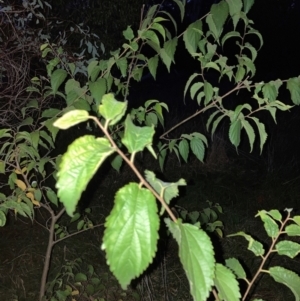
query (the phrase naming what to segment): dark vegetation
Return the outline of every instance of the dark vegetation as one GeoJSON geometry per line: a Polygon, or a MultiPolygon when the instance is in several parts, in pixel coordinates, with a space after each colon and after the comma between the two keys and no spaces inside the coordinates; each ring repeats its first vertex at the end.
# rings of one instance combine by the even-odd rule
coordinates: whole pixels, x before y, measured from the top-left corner
{"type": "MultiPolygon", "coordinates": [[[[235,257],[243,258],[245,266],[250,267],[249,273],[254,272],[257,262],[241,242],[241,238],[226,238],[226,235],[240,230],[251,233],[260,241],[267,242],[262,225],[254,216],[258,210],[294,208],[295,213],[299,215],[300,183],[300,146],[298,129],[300,125],[300,108],[296,107],[289,112],[279,112],[276,125],[270,116],[263,116],[269,137],[261,156],[258,143],[250,155],[248,140],[244,136],[238,151],[228,142],[228,123],[221,124],[209,144],[204,163],[192,158],[188,164],[180,163],[174,153],[168,156],[163,178],[170,182],[185,178],[188,184],[172,204],[173,208],[184,208],[190,211],[200,211],[208,206],[207,201],[220,204],[224,213],[219,216],[224,224],[224,239],[213,235],[217,256],[221,258],[235,257]]],[[[40,28],[47,27],[49,38],[55,39],[64,28],[68,33],[66,48],[74,60],[79,60],[81,56],[78,44],[82,38],[103,43],[105,48],[97,50],[100,57],[104,57],[113,49],[119,46],[123,31],[129,23],[136,30],[140,21],[142,1],[66,1],[54,0],[49,2],[53,7],[40,23],[30,22],[25,26],[18,28],[16,23],[7,23],[7,13],[0,10],[0,114],[0,128],[17,128],[23,119],[21,110],[29,97],[26,91],[33,76],[46,76],[44,62],[40,55],[40,39],[33,38],[40,28]],[[71,34],[69,27],[83,22],[82,28],[90,28],[85,33],[71,34]],[[29,42],[20,42],[27,37],[29,42]],[[56,21],[64,21],[56,26],[56,21]]],[[[191,300],[188,283],[177,256],[177,246],[163,234],[157,256],[149,271],[134,282],[128,291],[123,291],[108,269],[104,253],[100,248],[104,227],[99,227],[80,235],[75,236],[54,247],[49,277],[52,281],[59,273],[63,282],[73,285],[67,273],[86,272],[90,263],[101,282],[95,295],[100,300],[191,300]]],[[[47,224],[48,212],[42,208],[36,210],[34,222],[9,212],[7,225],[0,230],[0,300],[37,300],[44,255],[48,238],[47,233],[40,225],[47,224]]],[[[256,80],[274,80],[278,78],[287,78],[299,75],[300,54],[300,5],[298,1],[260,0],[255,3],[250,17],[264,38],[264,45],[258,56],[256,80]]],[[[140,83],[132,83],[128,98],[130,107],[137,107],[148,99],[157,99],[167,103],[172,112],[166,116],[165,128],[170,128],[195,111],[197,104],[187,97],[184,104],[183,90],[190,73],[199,67],[183,53],[181,44],[176,55],[176,63],[169,74],[164,66],[158,70],[156,82],[146,74],[140,83]]],[[[103,224],[113,205],[112,200],[117,189],[135,178],[126,166],[119,174],[108,165],[101,169],[89,185],[79,204],[79,210],[84,213],[87,207],[92,209],[85,214],[96,224],[103,224]]],[[[290,292],[265,277],[255,289],[253,297],[269,300],[294,300],[290,292]]],[[[65,133],[60,133],[57,139],[55,152],[60,153],[76,138],[81,136],[86,130],[80,127],[75,127],[65,133]]],[[[206,114],[186,123],[182,132],[200,131],[210,137],[205,127],[206,114]]],[[[55,97],[46,101],[39,97],[39,108],[32,114],[33,119],[48,107],[62,108],[61,102],[55,97]]],[[[191,8],[184,24],[198,17],[192,9],[194,4],[203,8],[196,12],[203,16],[209,9],[201,0],[188,3],[191,8]]],[[[158,163],[146,155],[137,159],[140,168],[160,171],[158,163]]],[[[300,273],[300,263],[298,257],[293,260],[287,260],[285,265],[295,272],[300,273]]],[[[241,93],[228,100],[236,103],[245,94],[241,93]]],[[[16,10],[21,10],[21,3],[9,1],[16,10]]],[[[1,192],[8,180],[1,174],[1,192]]],[[[290,104],[289,94],[279,96],[283,101],[290,104]]],[[[150,1],[144,7],[144,11],[156,1],[150,1]]],[[[221,88],[230,90],[226,81],[221,88]]],[[[68,218],[63,218],[62,224],[68,225],[68,218]]],[[[10,13],[9,20],[14,18],[10,13]]],[[[94,300],[83,298],[79,300],[94,300]]],[[[169,5],[167,0],[164,5],[169,5]]],[[[176,136],[176,131],[171,134],[176,136]]]]}

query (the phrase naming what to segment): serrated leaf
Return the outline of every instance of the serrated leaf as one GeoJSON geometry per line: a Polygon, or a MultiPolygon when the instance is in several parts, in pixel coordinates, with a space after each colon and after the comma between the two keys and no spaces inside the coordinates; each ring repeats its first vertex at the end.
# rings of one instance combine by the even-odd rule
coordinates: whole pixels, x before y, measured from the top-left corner
{"type": "Polygon", "coordinates": [[[251,153],[253,149],[253,145],[255,140],[255,133],[252,126],[251,125],[247,120],[243,119],[242,121],[241,119],[241,124],[242,126],[245,130],[247,134],[249,140],[250,146],[250,151],[251,153]]]}
{"type": "Polygon", "coordinates": [[[66,71],[62,69],[57,69],[52,73],[50,82],[51,84],[52,89],[54,94],[56,94],[61,84],[63,83],[67,76],[68,75],[66,71]]]}
{"type": "Polygon", "coordinates": [[[221,264],[217,263],[216,266],[215,276],[214,283],[217,289],[219,297],[222,300],[239,301],[241,297],[240,291],[239,289],[239,285],[234,275],[231,270],[221,264]]]}
{"type": "Polygon", "coordinates": [[[241,38],[241,36],[239,32],[235,31],[231,31],[227,33],[226,33],[222,39],[221,43],[222,45],[223,47],[224,45],[224,43],[229,39],[233,37],[241,38]]]}
{"type": "Polygon", "coordinates": [[[259,213],[255,216],[259,216],[263,222],[264,223],[264,227],[269,237],[274,238],[278,236],[279,232],[279,227],[277,223],[268,215],[267,211],[263,210],[262,210],[258,212],[259,213]]]}
{"type": "Polygon", "coordinates": [[[300,226],[298,225],[292,224],[285,227],[285,232],[286,232],[288,236],[300,236],[300,226]]]}
{"type": "Polygon", "coordinates": [[[89,115],[87,111],[83,110],[73,110],[66,113],[61,117],[56,120],[53,124],[56,127],[60,129],[67,129],[75,125],[88,120],[89,119],[89,115]]]}
{"type": "Polygon", "coordinates": [[[111,164],[114,169],[118,172],[120,172],[120,169],[122,165],[123,160],[121,156],[117,154],[117,155],[113,157],[110,161],[111,164]]]}
{"type": "Polygon", "coordinates": [[[278,242],[275,246],[275,248],[277,251],[279,255],[283,255],[287,256],[291,258],[295,258],[300,252],[300,244],[297,243],[292,241],[283,240],[283,241],[278,242]]]}
{"type": "Polygon", "coordinates": [[[57,175],[58,179],[56,186],[58,190],[58,196],[64,205],[69,216],[73,216],[73,213],[80,198],[81,194],[85,189],[88,183],[96,172],[99,167],[109,155],[111,155],[114,151],[109,142],[106,138],[96,138],[90,135],[86,135],[75,140],[68,148],[67,152],[62,157],[57,175]]]}
{"type": "Polygon", "coordinates": [[[49,187],[46,191],[46,195],[49,201],[56,206],[58,206],[58,199],[56,193],[50,188],[49,187]]]}
{"type": "Polygon", "coordinates": [[[122,77],[124,77],[125,78],[127,74],[127,70],[128,64],[127,59],[124,57],[122,57],[117,60],[116,59],[116,64],[119,69],[121,72],[122,77]]]}
{"type": "Polygon", "coordinates": [[[159,32],[165,41],[166,37],[165,28],[159,23],[153,22],[151,28],[152,29],[153,29],[159,32]]]}
{"type": "Polygon", "coordinates": [[[188,80],[185,86],[184,93],[184,99],[186,95],[186,93],[193,80],[200,74],[197,73],[195,73],[191,75],[188,80]]]}
{"type": "Polygon", "coordinates": [[[197,82],[193,84],[190,89],[190,95],[193,100],[195,96],[204,85],[204,83],[202,82],[197,82]]]}
{"type": "Polygon", "coordinates": [[[115,125],[125,114],[127,107],[127,101],[121,102],[116,100],[113,93],[108,93],[110,94],[105,94],[102,99],[102,103],[99,107],[99,113],[105,118],[108,125],[115,125]]]}
{"type": "MultiPolygon", "coordinates": [[[[170,201],[174,198],[178,196],[179,194],[178,186],[185,186],[186,184],[185,180],[184,179],[180,179],[176,182],[171,183],[162,181],[162,180],[156,178],[156,175],[152,172],[148,170],[145,170],[145,177],[147,181],[154,189],[164,200],[167,204],[170,204],[170,201]]],[[[162,215],[164,211],[164,210],[163,206],[160,213],[162,215]]]]}
{"type": "Polygon", "coordinates": [[[161,48],[159,54],[162,61],[164,63],[168,70],[168,72],[170,72],[170,68],[172,61],[172,59],[165,50],[163,47],[162,50],[161,48]]]}
{"type": "Polygon", "coordinates": [[[300,226],[300,216],[298,215],[299,216],[294,216],[292,219],[296,224],[300,226]]]}
{"type": "Polygon", "coordinates": [[[74,278],[74,281],[77,282],[87,281],[88,279],[86,275],[82,273],[77,273],[74,278]]]}
{"type": "Polygon", "coordinates": [[[123,31],[123,35],[126,40],[130,41],[134,38],[134,34],[133,31],[130,26],[127,26],[127,29],[123,31]]]}
{"type": "Polygon", "coordinates": [[[179,152],[182,157],[186,163],[187,163],[189,152],[189,145],[187,141],[185,140],[187,139],[182,139],[179,144],[179,152]]]}
{"type": "Polygon", "coordinates": [[[127,148],[130,153],[135,153],[139,151],[143,151],[146,146],[151,146],[152,144],[152,140],[155,132],[153,126],[151,127],[146,126],[144,127],[139,127],[134,125],[131,120],[130,115],[128,115],[125,121],[125,128],[124,137],[122,138],[122,142],[127,148]]]}
{"type": "Polygon", "coordinates": [[[254,0],[243,0],[243,11],[247,14],[253,5],[254,4],[254,0]]]}
{"type": "Polygon", "coordinates": [[[254,29],[250,29],[252,30],[249,30],[247,34],[252,34],[256,35],[259,39],[260,41],[260,45],[259,50],[263,45],[263,40],[262,36],[260,32],[254,29]]]}
{"type": "Polygon", "coordinates": [[[213,125],[211,131],[211,136],[213,137],[215,131],[217,127],[221,121],[226,115],[225,114],[220,116],[213,122],[213,125]]]}
{"type": "Polygon", "coordinates": [[[259,242],[255,240],[249,235],[243,232],[244,231],[240,231],[234,234],[227,235],[227,237],[242,236],[248,241],[248,250],[252,251],[255,255],[256,256],[263,256],[265,252],[262,244],[259,242]]]}
{"type": "Polygon", "coordinates": [[[260,140],[260,153],[262,153],[263,147],[267,139],[267,135],[268,136],[265,130],[265,128],[264,124],[260,122],[258,118],[254,117],[251,117],[254,122],[255,122],[259,132],[260,140]]]}
{"type": "Polygon", "coordinates": [[[180,218],[177,223],[175,223],[166,217],[165,221],[172,235],[176,240],[179,246],[179,257],[189,281],[191,294],[194,300],[206,300],[209,295],[213,282],[215,267],[215,263],[213,247],[210,238],[204,231],[193,225],[189,224],[182,224],[180,218]]]}
{"type": "Polygon", "coordinates": [[[269,268],[269,271],[272,278],[277,282],[283,284],[289,288],[292,292],[294,294],[295,300],[295,301],[299,301],[300,299],[300,279],[298,275],[292,271],[289,270],[282,267],[276,266],[277,267],[273,267],[269,268]]]}
{"type": "Polygon", "coordinates": [[[211,7],[210,14],[207,16],[206,21],[209,26],[209,30],[213,33],[215,39],[218,40],[222,33],[225,22],[229,14],[228,7],[227,3],[225,1],[221,1],[217,4],[213,4],[211,7]]]}
{"type": "Polygon", "coordinates": [[[230,124],[229,133],[229,138],[231,142],[236,148],[238,147],[240,143],[241,128],[241,121],[242,120],[238,119],[237,120],[233,122],[230,124]]]}
{"type": "Polygon", "coordinates": [[[131,280],[139,276],[148,266],[151,263],[156,252],[157,246],[159,223],[156,200],[153,195],[148,189],[142,188],[136,183],[130,183],[119,190],[115,197],[115,204],[110,214],[106,219],[104,236],[103,240],[102,249],[106,250],[106,258],[112,272],[118,280],[124,290],[126,289],[131,280]]]}
{"type": "Polygon", "coordinates": [[[287,81],[287,88],[290,92],[291,98],[294,104],[299,105],[300,103],[300,75],[299,77],[291,78],[287,81]]]}
{"type": "MultiPolygon", "coordinates": [[[[88,76],[89,80],[92,76],[92,73],[93,75],[95,69],[97,69],[97,65],[99,68],[98,63],[98,61],[96,60],[92,61],[91,61],[88,66],[87,68],[88,76]]],[[[95,76],[94,77],[95,79],[95,76]]]]}
{"type": "Polygon", "coordinates": [[[1,227],[5,226],[6,222],[6,216],[3,211],[0,210],[0,227],[1,227]]]}
{"type": "Polygon", "coordinates": [[[209,82],[205,81],[204,83],[204,87],[205,101],[205,106],[212,100],[213,94],[213,88],[211,84],[209,82]]]}
{"type": "Polygon", "coordinates": [[[49,108],[51,109],[47,109],[42,112],[42,117],[47,118],[51,117],[49,118],[51,118],[58,115],[61,111],[62,110],[57,109],[49,108]]]}
{"type": "Polygon", "coordinates": [[[178,6],[180,10],[181,22],[183,21],[185,13],[185,7],[184,2],[177,0],[173,0],[178,6]]]}
{"type": "Polygon", "coordinates": [[[240,13],[243,5],[241,0],[226,0],[227,3],[229,7],[229,12],[233,22],[234,28],[235,29],[237,24],[239,20],[240,13]]]}
{"type": "Polygon", "coordinates": [[[226,266],[232,270],[234,272],[238,279],[246,279],[246,274],[244,269],[240,263],[236,258],[230,258],[225,260],[226,266]]]}
{"type": "Polygon", "coordinates": [[[198,43],[202,35],[202,21],[200,20],[198,20],[193,23],[189,25],[185,32],[184,31],[183,39],[185,43],[185,46],[189,53],[193,56],[197,53],[197,51],[198,43]]]}
{"type": "Polygon", "coordinates": [[[203,141],[199,138],[197,137],[193,137],[190,142],[190,146],[193,153],[199,161],[203,162],[205,154],[205,147],[203,141]]]}
{"type": "Polygon", "coordinates": [[[158,59],[158,55],[154,55],[156,56],[150,58],[148,61],[148,67],[151,74],[156,81],[156,75],[158,63],[159,57],[158,59]]]}
{"type": "Polygon", "coordinates": [[[107,83],[105,78],[100,78],[96,80],[98,81],[93,82],[89,82],[89,88],[92,96],[95,100],[95,102],[96,106],[100,105],[103,96],[107,91],[107,83]]]}

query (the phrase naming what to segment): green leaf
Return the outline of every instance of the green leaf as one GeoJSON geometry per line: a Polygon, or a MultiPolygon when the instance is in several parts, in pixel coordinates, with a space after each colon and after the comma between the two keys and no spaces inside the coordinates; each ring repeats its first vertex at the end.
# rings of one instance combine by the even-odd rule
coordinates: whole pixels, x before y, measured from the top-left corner
{"type": "Polygon", "coordinates": [[[213,94],[213,88],[211,84],[209,82],[205,81],[204,83],[204,87],[205,101],[205,106],[212,100],[213,94]]]}
{"type": "Polygon", "coordinates": [[[269,268],[270,275],[271,275],[276,282],[281,283],[288,287],[291,290],[295,297],[295,300],[298,301],[300,300],[300,279],[298,275],[292,271],[286,269],[282,267],[273,267],[269,268]]]}
{"type": "Polygon", "coordinates": [[[230,269],[226,267],[221,264],[217,263],[216,265],[216,269],[214,282],[218,292],[218,294],[221,300],[239,301],[241,297],[240,291],[239,289],[239,285],[234,275],[230,269]]]}
{"type": "Polygon", "coordinates": [[[202,28],[202,22],[201,20],[197,20],[197,21],[189,25],[185,32],[184,31],[183,39],[185,43],[185,46],[189,53],[193,56],[197,53],[198,42],[199,42],[202,35],[203,35],[202,28]]]}
{"type": "Polygon", "coordinates": [[[100,71],[100,69],[98,63],[100,63],[96,60],[94,60],[90,62],[87,68],[88,75],[89,76],[87,77],[93,81],[95,80],[98,75],[100,71]]]}
{"type": "Polygon", "coordinates": [[[88,120],[89,119],[89,115],[87,111],[83,110],[73,110],[66,113],[61,117],[56,120],[53,124],[56,127],[60,129],[67,129],[75,125],[88,120]]]}
{"type": "Polygon", "coordinates": [[[61,114],[61,110],[57,109],[49,108],[51,109],[47,109],[42,112],[42,117],[45,118],[51,118],[58,115],[60,112],[61,114]]]}
{"type": "Polygon", "coordinates": [[[228,7],[227,3],[225,1],[221,1],[217,4],[213,4],[211,7],[210,14],[207,16],[206,21],[209,27],[209,29],[213,34],[215,39],[218,40],[222,33],[225,22],[229,14],[228,7]]]}
{"type": "Polygon", "coordinates": [[[227,3],[229,7],[229,12],[233,22],[234,28],[235,29],[240,17],[240,13],[243,5],[241,0],[226,0],[227,3]]]}
{"type": "MultiPolygon", "coordinates": [[[[186,184],[185,180],[181,179],[176,182],[171,183],[162,181],[162,180],[156,178],[156,175],[152,172],[148,170],[145,170],[145,176],[147,181],[154,189],[164,200],[167,204],[170,204],[170,201],[174,198],[178,196],[179,194],[178,186],[185,186],[186,184]]],[[[164,211],[164,210],[163,206],[160,214],[162,215],[164,211]]]]}
{"type": "Polygon", "coordinates": [[[151,28],[152,29],[153,29],[159,32],[162,36],[165,41],[166,37],[165,28],[159,23],[153,22],[151,28]]]}
{"type": "Polygon", "coordinates": [[[99,78],[97,81],[93,82],[89,82],[89,88],[92,96],[95,100],[95,101],[97,108],[100,104],[103,96],[107,91],[107,86],[106,79],[104,78],[99,78]]]}
{"type": "Polygon", "coordinates": [[[210,238],[204,231],[193,225],[189,224],[183,224],[179,218],[176,224],[166,217],[165,221],[172,235],[176,240],[179,246],[179,256],[189,282],[191,294],[194,300],[206,300],[209,295],[213,282],[215,267],[215,261],[213,247],[210,238]]]}
{"type": "Polygon", "coordinates": [[[218,110],[216,110],[216,111],[212,113],[209,117],[207,121],[206,126],[207,131],[208,131],[211,123],[216,116],[217,115],[221,112],[218,110]]]}
{"type": "Polygon", "coordinates": [[[242,236],[249,242],[248,246],[248,250],[252,251],[255,255],[256,256],[263,256],[265,252],[262,244],[259,242],[253,239],[251,236],[246,234],[242,231],[241,231],[234,234],[227,235],[227,237],[242,236]]]}
{"type": "Polygon", "coordinates": [[[237,120],[231,123],[229,130],[229,138],[231,142],[236,148],[238,147],[240,143],[241,128],[241,121],[242,120],[238,119],[237,120]]]}
{"type": "Polygon", "coordinates": [[[173,0],[178,6],[180,10],[181,22],[183,21],[185,13],[185,7],[184,2],[177,0],[173,0]]]}
{"type": "Polygon", "coordinates": [[[86,275],[82,273],[77,273],[74,278],[74,281],[77,282],[87,281],[88,279],[86,275]]]}
{"type": "Polygon", "coordinates": [[[156,81],[156,75],[158,63],[159,57],[158,59],[158,55],[154,55],[156,56],[150,58],[148,61],[148,67],[151,74],[156,81]]]}
{"type": "Polygon", "coordinates": [[[225,260],[226,266],[232,270],[234,272],[238,279],[246,279],[246,274],[244,269],[240,263],[236,258],[230,258],[225,260]]]}
{"type": "Polygon", "coordinates": [[[163,47],[173,63],[175,62],[174,59],[174,57],[176,49],[178,42],[178,38],[176,37],[172,38],[174,39],[169,40],[164,43],[164,47],[163,47]]]}
{"type": "Polygon", "coordinates": [[[121,156],[117,154],[117,155],[114,156],[110,161],[111,164],[114,169],[118,172],[120,172],[120,169],[122,165],[123,160],[121,156]]]}
{"type": "Polygon", "coordinates": [[[277,210],[276,209],[272,209],[272,210],[266,212],[272,217],[272,218],[280,222],[281,222],[282,218],[282,217],[281,213],[277,210]]]}
{"type": "Polygon", "coordinates": [[[223,36],[221,43],[223,47],[224,45],[224,43],[229,39],[233,37],[241,38],[241,36],[239,32],[235,31],[231,31],[227,33],[223,36]]]}
{"type": "Polygon", "coordinates": [[[134,35],[133,31],[130,26],[127,26],[127,29],[123,31],[123,35],[126,40],[131,41],[133,38],[134,40],[134,35]]]}
{"type": "Polygon", "coordinates": [[[254,0],[243,0],[243,11],[247,14],[253,5],[254,4],[254,0]]]}
{"type": "Polygon", "coordinates": [[[292,219],[296,224],[300,226],[300,216],[298,215],[299,216],[294,216],[292,219]]]}
{"type": "Polygon", "coordinates": [[[260,45],[259,50],[263,45],[263,40],[262,36],[260,32],[254,29],[250,29],[252,30],[249,30],[247,34],[252,34],[256,35],[259,39],[260,41],[260,45]]]}
{"type": "Polygon", "coordinates": [[[194,79],[198,76],[200,75],[197,73],[195,73],[191,75],[188,80],[185,86],[184,93],[184,99],[186,95],[186,93],[190,85],[194,79]]]}
{"type": "Polygon", "coordinates": [[[202,82],[197,82],[193,84],[190,89],[190,95],[193,100],[195,96],[204,85],[204,83],[202,82]]]}
{"type": "Polygon", "coordinates": [[[66,71],[62,69],[57,69],[52,73],[50,83],[51,81],[51,86],[54,94],[56,94],[61,84],[63,83],[67,76],[68,75],[66,71]]]}
{"type": "Polygon", "coordinates": [[[162,61],[164,63],[168,70],[168,72],[170,72],[170,68],[172,61],[172,59],[165,50],[163,47],[162,50],[161,48],[159,54],[162,61]]]}
{"type": "Polygon", "coordinates": [[[5,174],[5,162],[1,160],[0,161],[0,173],[5,174]]]}
{"type": "Polygon", "coordinates": [[[276,238],[279,234],[279,227],[277,223],[269,216],[267,211],[263,210],[262,210],[258,212],[256,216],[259,216],[263,222],[264,223],[264,227],[266,231],[268,236],[272,238],[276,238]]]}
{"type": "Polygon", "coordinates": [[[152,126],[152,124],[155,128],[156,127],[158,123],[158,119],[157,115],[153,112],[150,112],[146,114],[145,124],[148,126],[152,126]]]}
{"type": "MultiPolygon", "coordinates": [[[[168,152],[167,153],[167,149],[162,147],[162,148],[159,149],[159,157],[158,155],[159,165],[162,172],[163,170],[163,168],[166,157],[168,152]]],[[[166,146],[165,144],[164,146],[166,146]]]]}
{"type": "Polygon", "coordinates": [[[6,216],[2,210],[0,210],[0,227],[1,227],[5,226],[6,222],[6,216]]]}
{"type": "Polygon", "coordinates": [[[266,83],[263,87],[262,90],[264,98],[266,98],[272,102],[276,100],[278,96],[278,89],[272,82],[268,82],[270,83],[266,83]]]}
{"type": "Polygon", "coordinates": [[[245,130],[247,134],[249,140],[250,146],[250,151],[251,153],[253,149],[253,145],[255,140],[255,133],[252,126],[251,125],[247,120],[243,119],[242,121],[241,119],[241,124],[242,126],[245,130]]]}
{"type": "Polygon", "coordinates": [[[226,115],[225,114],[220,116],[213,122],[213,125],[211,131],[211,136],[213,137],[215,131],[217,127],[221,121],[226,115]]]}
{"type": "Polygon", "coordinates": [[[187,163],[189,152],[189,145],[186,139],[182,139],[179,144],[179,152],[182,157],[186,163],[187,163]]]}
{"type": "Polygon", "coordinates": [[[286,232],[288,236],[300,236],[300,226],[298,225],[292,224],[285,227],[285,232],[286,232]]]}
{"type": "Polygon", "coordinates": [[[151,127],[146,126],[144,127],[139,127],[134,125],[131,120],[130,115],[128,115],[125,121],[125,128],[124,137],[122,138],[122,142],[127,148],[130,153],[135,153],[139,151],[143,151],[145,147],[149,145],[150,147],[152,144],[152,140],[155,132],[153,126],[151,127]]]}
{"type": "Polygon", "coordinates": [[[262,153],[263,147],[267,139],[267,135],[268,136],[265,130],[265,128],[264,124],[260,122],[258,118],[254,117],[250,117],[256,124],[257,127],[259,132],[260,140],[260,153],[262,153]]]}
{"type": "Polygon", "coordinates": [[[153,195],[148,189],[142,188],[136,183],[130,183],[119,190],[115,197],[115,204],[110,214],[106,219],[104,236],[103,240],[102,249],[106,250],[106,258],[112,272],[118,280],[124,290],[126,289],[131,280],[139,276],[148,266],[152,261],[157,249],[157,245],[159,224],[156,201],[153,195]]]}
{"type": "Polygon", "coordinates": [[[289,257],[293,259],[294,258],[300,253],[300,244],[297,243],[292,241],[283,240],[283,241],[278,242],[275,246],[276,249],[279,255],[284,255],[289,257]]]}
{"type": "Polygon", "coordinates": [[[299,77],[291,78],[287,81],[287,88],[290,92],[291,96],[291,98],[294,104],[299,105],[300,103],[300,75],[299,77]]]}
{"type": "Polygon", "coordinates": [[[193,137],[190,142],[190,146],[193,153],[199,161],[203,162],[205,154],[205,147],[203,141],[199,138],[197,137],[193,137]]]}
{"type": "Polygon", "coordinates": [[[105,94],[102,99],[102,103],[99,107],[99,112],[106,120],[107,124],[111,125],[115,125],[125,114],[127,107],[127,101],[121,102],[116,100],[113,93],[108,93],[110,94],[105,94]]]}
{"type": "Polygon", "coordinates": [[[116,64],[119,69],[121,72],[122,77],[124,77],[125,78],[127,74],[127,70],[128,64],[127,59],[124,57],[122,57],[116,60],[116,64]]]}
{"type": "Polygon", "coordinates": [[[46,195],[49,201],[57,207],[58,205],[58,199],[56,194],[51,188],[47,188],[46,193],[46,195]]]}
{"type": "Polygon", "coordinates": [[[88,183],[96,172],[99,167],[109,155],[111,155],[114,151],[109,142],[106,138],[96,138],[90,135],[86,135],[75,140],[68,148],[67,152],[62,157],[62,158],[57,175],[58,179],[56,186],[58,190],[58,196],[65,207],[68,215],[72,216],[78,202],[82,193],[85,189],[88,183]]]}

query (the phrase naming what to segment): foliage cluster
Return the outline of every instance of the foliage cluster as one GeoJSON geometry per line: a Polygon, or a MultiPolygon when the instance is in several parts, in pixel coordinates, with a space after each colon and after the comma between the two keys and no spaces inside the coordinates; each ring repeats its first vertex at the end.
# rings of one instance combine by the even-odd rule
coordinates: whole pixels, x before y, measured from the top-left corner
{"type": "MultiPolygon", "coordinates": [[[[27,89],[29,102],[19,102],[20,113],[18,126],[1,129],[0,171],[8,179],[0,194],[0,225],[4,227],[9,209],[33,220],[35,209],[42,208],[49,213],[49,223],[45,224],[49,237],[41,283],[39,300],[64,300],[69,296],[78,295],[81,291],[71,286],[60,287],[62,279],[61,274],[46,286],[53,247],[64,239],[96,227],[90,219],[75,212],[82,193],[104,161],[109,160],[113,168],[120,172],[123,163],[127,163],[140,181],[127,184],[116,192],[113,209],[106,220],[102,245],[110,269],[124,289],[145,271],[156,255],[161,219],[179,245],[179,257],[189,282],[191,294],[194,300],[206,300],[212,293],[216,300],[246,300],[260,273],[269,273],[275,281],[287,285],[298,300],[300,278],[293,272],[280,267],[267,268],[265,264],[272,252],[293,258],[300,252],[300,245],[295,242],[277,240],[283,235],[300,236],[299,216],[291,217],[289,208],[285,219],[278,210],[262,211],[258,213],[272,242],[269,250],[265,252],[263,246],[246,233],[237,232],[249,242],[248,248],[263,260],[256,274],[249,280],[244,270],[236,259],[227,259],[224,264],[216,262],[211,239],[204,229],[215,231],[220,234],[222,225],[213,209],[209,208],[202,214],[179,212],[184,220],[187,216],[192,223],[186,223],[176,217],[170,207],[170,201],[179,195],[179,187],[186,184],[184,178],[172,183],[159,180],[152,170],[139,171],[135,163],[136,155],[147,150],[157,159],[162,171],[168,154],[173,151],[179,159],[188,162],[191,152],[198,160],[204,161],[208,139],[200,132],[184,133],[179,137],[170,139],[168,134],[189,120],[209,110],[210,114],[206,125],[213,136],[222,120],[229,119],[229,140],[238,149],[243,132],[248,138],[251,152],[259,135],[259,147],[261,151],[267,139],[264,123],[254,114],[261,111],[268,111],[276,122],[276,110],[286,111],[293,107],[278,100],[279,90],[285,84],[295,105],[300,103],[300,77],[259,83],[251,82],[256,70],[254,62],[263,39],[247,15],[253,4],[253,0],[221,1],[217,4],[213,4],[209,13],[191,24],[181,33],[177,33],[178,25],[174,17],[158,5],[150,7],[136,32],[129,26],[122,32],[125,40],[121,48],[111,52],[109,59],[99,59],[96,45],[85,41],[86,33],[82,29],[82,42],[93,59],[83,58],[84,51],[79,54],[79,60],[74,61],[65,48],[67,37],[63,34],[58,43],[52,43],[40,33],[40,38],[31,45],[36,51],[38,43],[46,66],[45,76],[32,76],[30,85],[27,89]],[[184,94],[188,93],[198,102],[199,110],[159,136],[155,134],[158,127],[164,128],[164,115],[169,109],[165,103],[152,99],[145,102],[143,106],[129,110],[127,99],[132,81],[140,82],[144,73],[149,71],[155,80],[160,62],[170,71],[173,63],[177,46],[180,41],[184,43],[186,50],[199,66],[199,72],[193,73],[186,84],[184,94]],[[76,139],[69,147],[65,154],[52,157],[58,131],[83,125],[91,132],[76,139]],[[245,102],[234,107],[225,105],[224,98],[245,88],[252,94],[253,102],[245,102]],[[210,72],[216,72],[220,80],[227,78],[235,87],[223,94],[208,80],[210,72]],[[59,220],[65,212],[77,223],[77,232],[71,233],[59,225],[59,220]],[[222,55],[222,49],[233,40],[238,47],[238,51],[233,59],[222,55]],[[237,279],[244,279],[248,285],[245,292],[240,291],[237,279]],[[52,107],[47,101],[54,98],[61,100],[62,106],[52,107]],[[57,190],[47,185],[47,179],[54,176],[57,190]],[[144,47],[151,47],[154,54],[149,58],[143,53],[144,47]],[[258,40],[259,47],[253,46],[247,39],[253,36],[258,40]],[[231,24],[229,29],[223,30],[227,21],[231,24]]],[[[87,273],[74,273],[74,266],[66,268],[85,293],[92,294],[101,289],[99,280],[94,274],[93,267],[89,266],[87,273]]],[[[183,21],[185,13],[184,1],[174,0],[183,21]]],[[[34,9],[50,7],[47,2],[39,1],[32,3],[34,9]]],[[[13,20],[8,18],[8,28],[17,28],[13,20]]],[[[5,17],[13,11],[6,6],[5,17]]],[[[25,1],[23,5],[25,10],[30,3],[25,1]]],[[[7,78],[7,66],[2,71],[7,78]]],[[[43,17],[36,13],[37,20],[43,17]]]]}

